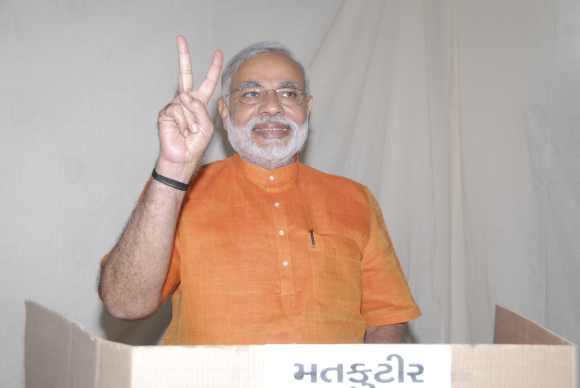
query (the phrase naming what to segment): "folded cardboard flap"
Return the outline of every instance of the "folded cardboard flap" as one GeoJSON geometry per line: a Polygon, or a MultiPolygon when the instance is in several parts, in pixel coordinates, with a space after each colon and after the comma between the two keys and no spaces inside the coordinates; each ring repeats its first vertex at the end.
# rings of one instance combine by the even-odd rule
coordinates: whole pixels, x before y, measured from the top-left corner
{"type": "MultiPolygon", "coordinates": [[[[449,360],[446,369],[431,361],[423,362],[425,371],[445,369],[449,384],[421,384],[422,388],[438,387],[482,388],[486,387],[537,388],[555,387],[562,388],[576,388],[576,346],[533,322],[499,306],[496,311],[495,341],[500,344],[474,345],[295,345],[215,346],[128,346],[92,336],[78,325],[33,302],[26,302],[26,388],[66,388],[193,387],[214,388],[309,387],[315,388],[320,385],[294,381],[289,386],[273,378],[270,370],[277,367],[287,354],[309,355],[310,360],[322,364],[332,361],[348,364],[349,354],[376,354],[376,349],[388,354],[394,351],[419,359],[426,353],[443,350],[449,360]]],[[[325,385],[329,388],[351,386],[347,383],[340,385],[325,385]]],[[[288,365],[295,366],[293,358],[288,365]]]]}
{"type": "Polygon", "coordinates": [[[64,388],[84,386],[90,388],[94,386],[96,372],[95,365],[97,359],[96,350],[96,344],[77,326],[41,306],[31,302],[26,302],[26,326],[25,351],[26,387],[59,387],[64,388]]]}
{"type": "Polygon", "coordinates": [[[509,387],[576,387],[576,348],[572,343],[535,323],[501,306],[496,306],[495,312],[494,345],[453,345],[453,382],[459,386],[482,387],[494,386],[509,387]],[[490,375],[493,377],[494,385],[489,384],[490,375]]]}
{"type": "Polygon", "coordinates": [[[25,377],[26,387],[63,388],[129,387],[131,376],[131,347],[97,338],[92,336],[78,325],[36,303],[26,301],[25,364],[25,377]],[[114,378],[116,385],[106,385],[114,378]],[[104,348],[107,357],[100,357],[104,348]]]}
{"type": "Polygon", "coordinates": [[[494,344],[533,344],[556,345],[571,345],[572,343],[565,339],[551,332],[538,324],[519,315],[501,306],[496,306],[495,317],[494,344]]]}

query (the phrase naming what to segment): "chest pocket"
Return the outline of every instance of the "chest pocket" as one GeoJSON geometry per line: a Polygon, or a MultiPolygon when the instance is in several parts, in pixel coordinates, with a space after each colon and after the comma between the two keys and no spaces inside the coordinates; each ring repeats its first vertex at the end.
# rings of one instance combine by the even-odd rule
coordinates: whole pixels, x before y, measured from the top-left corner
{"type": "Polygon", "coordinates": [[[362,282],[361,253],[356,243],[352,240],[340,235],[319,233],[313,232],[314,243],[310,248],[314,297],[321,311],[325,315],[337,320],[351,319],[360,317],[360,308],[362,296],[362,282]]]}

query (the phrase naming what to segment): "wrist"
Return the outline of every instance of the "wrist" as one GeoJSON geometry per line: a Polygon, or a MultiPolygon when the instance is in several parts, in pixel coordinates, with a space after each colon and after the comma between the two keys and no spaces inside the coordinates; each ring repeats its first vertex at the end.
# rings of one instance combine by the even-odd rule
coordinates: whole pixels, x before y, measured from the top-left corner
{"type": "Polygon", "coordinates": [[[175,180],[159,174],[157,172],[154,168],[152,174],[152,179],[158,182],[174,189],[177,190],[185,192],[189,189],[189,182],[183,182],[175,180]]]}
{"type": "Polygon", "coordinates": [[[172,162],[160,159],[158,159],[154,169],[158,174],[176,181],[181,182],[188,184],[192,178],[194,174],[198,164],[197,162],[185,164],[172,162]]]}

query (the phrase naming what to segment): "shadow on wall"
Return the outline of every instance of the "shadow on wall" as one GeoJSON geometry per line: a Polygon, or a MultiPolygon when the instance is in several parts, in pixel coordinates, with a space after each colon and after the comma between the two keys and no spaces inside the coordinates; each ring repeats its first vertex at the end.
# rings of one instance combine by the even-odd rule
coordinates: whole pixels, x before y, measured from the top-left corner
{"type": "Polygon", "coordinates": [[[146,319],[131,321],[113,318],[103,306],[100,316],[100,325],[103,329],[105,333],[106,339],[113,341],[135,346],[142,345],[158,345],[171,319],[171,300],[169,299],[156,313],[146,319]]]}

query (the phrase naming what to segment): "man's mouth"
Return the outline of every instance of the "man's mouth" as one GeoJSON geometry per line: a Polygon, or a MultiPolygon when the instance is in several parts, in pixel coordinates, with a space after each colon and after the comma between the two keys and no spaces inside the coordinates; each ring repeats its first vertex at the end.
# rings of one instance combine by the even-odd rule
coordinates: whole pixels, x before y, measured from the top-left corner
{"type": "Polygon", "coordinates": [[[256,124],[252,131],[256,135],[268,139],[277,139],[285,137],[289,134],[290,130],[289,126],[285,124],[279,123],[266,123],[262,124],[256,124]]]}

